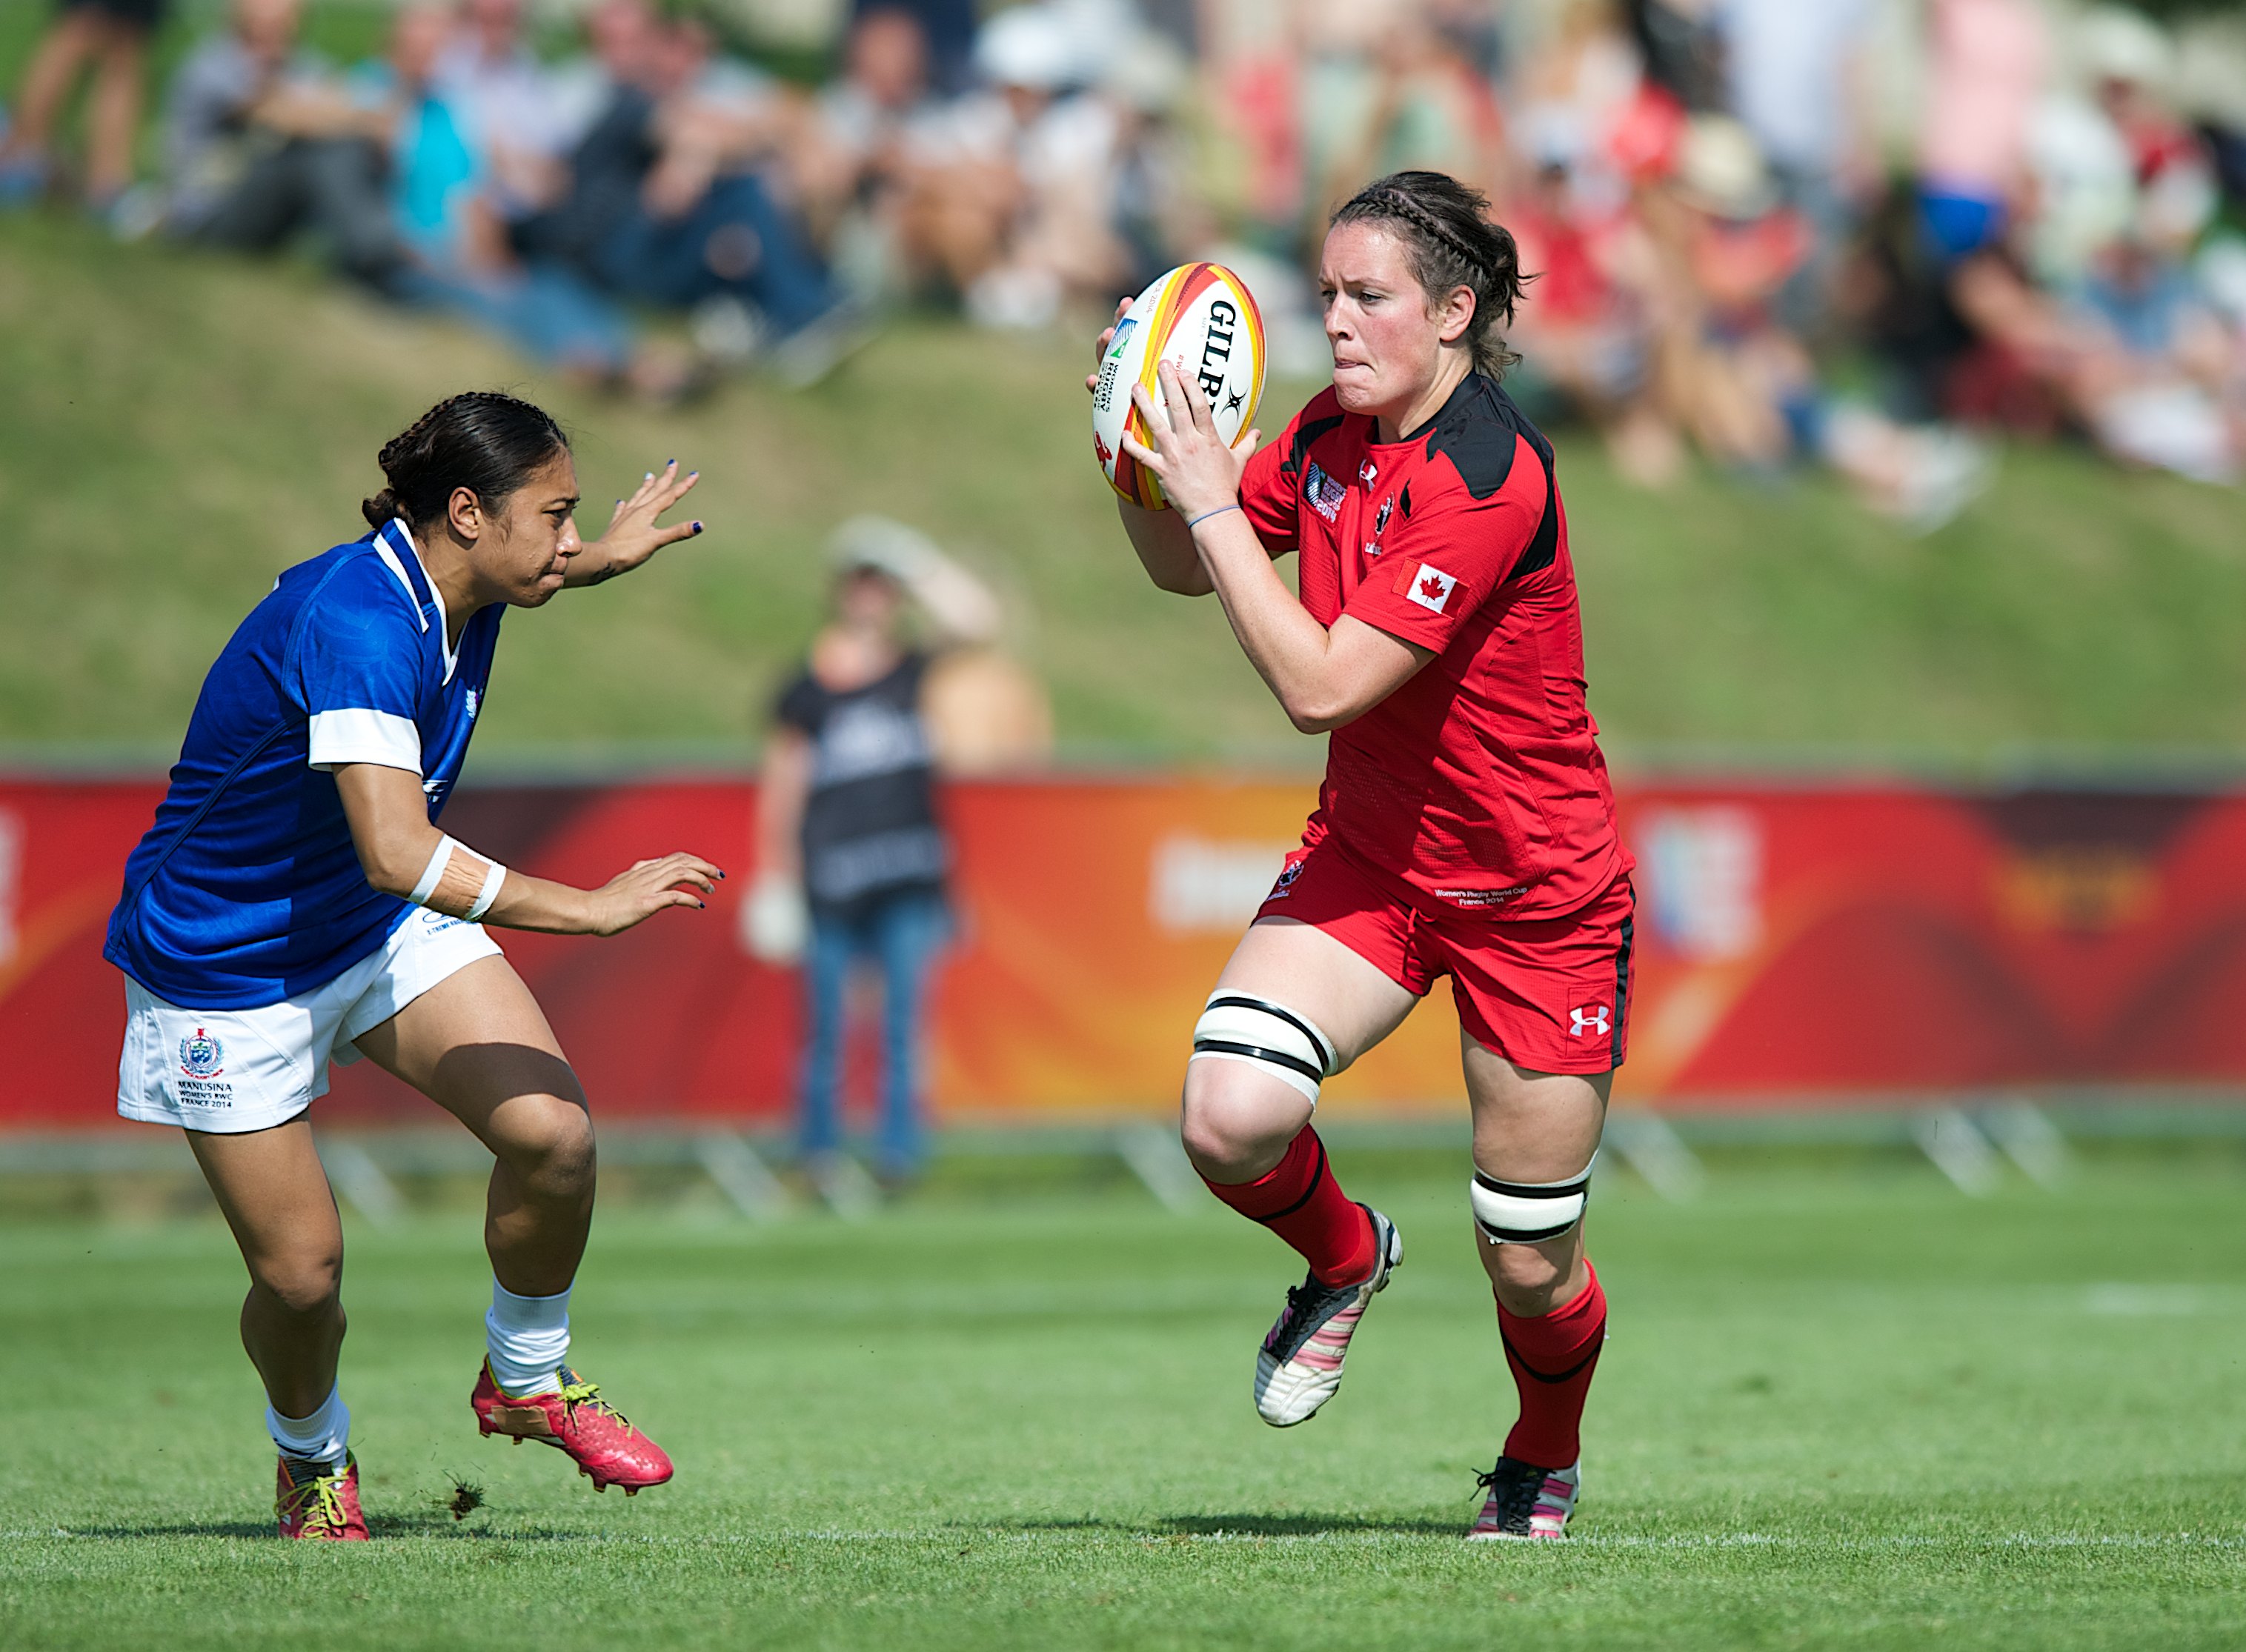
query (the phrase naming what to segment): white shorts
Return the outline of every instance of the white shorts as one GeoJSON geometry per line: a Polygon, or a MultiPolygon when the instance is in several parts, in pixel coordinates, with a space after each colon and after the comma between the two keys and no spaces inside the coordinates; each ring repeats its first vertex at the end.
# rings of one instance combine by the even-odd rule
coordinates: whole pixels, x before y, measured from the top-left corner
{"type": "Polygon", "coordinates": [[[293,1118],[329,1090],[329,1062],[346,1065],[361,1058],[353,1041],[466,965],[503,953],[482,927],[425,908],[414,911],[377,951],[320,988],[272,1004],[243,1010],[190,1010],[161,1000],[128,976],[126,982],[128,1016],[119,1071],[119,1112],[126,1118],[216,1133],[241,1133],[267,1129],[293,1118]]]}

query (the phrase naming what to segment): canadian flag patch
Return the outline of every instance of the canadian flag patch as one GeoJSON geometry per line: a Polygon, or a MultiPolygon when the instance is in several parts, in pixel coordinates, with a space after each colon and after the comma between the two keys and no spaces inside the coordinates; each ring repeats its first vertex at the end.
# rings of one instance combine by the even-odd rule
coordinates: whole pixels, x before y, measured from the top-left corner
{"type": "Polygon", "coordinates": [[[1394,586],[1394,591],[1435,614],[1443,614],[1458,582],[1456,578],[1422,563],[1400,566],[1394,586]]]}

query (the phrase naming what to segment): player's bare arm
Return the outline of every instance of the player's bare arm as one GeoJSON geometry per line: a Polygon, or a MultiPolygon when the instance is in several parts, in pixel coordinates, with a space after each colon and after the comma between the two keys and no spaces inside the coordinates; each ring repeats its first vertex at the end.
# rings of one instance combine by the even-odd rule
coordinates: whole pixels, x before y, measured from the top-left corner
{"type": "Polygon", "coordinates": [[[367,762],[339,765],[334,776],[362,867],[373,887],[450,915],[498,927],[555,934],[616,935],[670,907],[702,908],[723,873],[711,862],[682,852],[638,862],[597,889],[582,889],[508,869],[455,842],[429,822],[419,775],[367,762]],[[432,869],[437,878],[425,891],[419,887],[432,869]],[[486,894],[494,871],[498,885],[486,894]]]}
{"type": "Polygon", "coordinates": [[[1166,363],[1158,371],[1165,396],[1159,404],[1140,387],[1133,395],[1156,445],[1149,449],[1126,435],[1126,451],[1156,475],[1173,509],[1152,513],[1122,501],[1126,530],[1133,513],[1150,522],[1170,519],[1173,533],[1183,531],[1208,588],[1217,594],[1242,648],[1299,731],[1320,733],[1352,721],[1391,695],[1435,656],[1433,653],[1344,615],[1330,629],[1318,623],[1281,578],[1237,500],[1246,458],[1258,445],[1260,432],[1251,432],[1235,446],[1222,442],[1200,389],[1166,363]]]}

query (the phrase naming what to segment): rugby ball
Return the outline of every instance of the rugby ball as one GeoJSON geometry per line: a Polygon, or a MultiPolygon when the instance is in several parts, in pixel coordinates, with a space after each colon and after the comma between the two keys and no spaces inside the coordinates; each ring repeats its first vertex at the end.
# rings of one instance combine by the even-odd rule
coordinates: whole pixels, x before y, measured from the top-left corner
{"type": "Polygon", "coordinates": [[[1263,387],[1268,357],[1263,321],[1254,298],[1239,275],[1222,265],[1197,262],[1172,269],[1146,287],[1122,317],[1099,364],[1093,395],[1093,446],[1103,472],[1118,494],[1151,510],[1167,508],[1157,479],[1121,449],[1126,430],[1142,446],[1154,445],[1130,395],[1133,385],[1143,384],[1160,403],[1159,365],[1167,360],[1200,387],[1210,405],[1216,429],[1228,444],[1252,427],[1263,387]]]}

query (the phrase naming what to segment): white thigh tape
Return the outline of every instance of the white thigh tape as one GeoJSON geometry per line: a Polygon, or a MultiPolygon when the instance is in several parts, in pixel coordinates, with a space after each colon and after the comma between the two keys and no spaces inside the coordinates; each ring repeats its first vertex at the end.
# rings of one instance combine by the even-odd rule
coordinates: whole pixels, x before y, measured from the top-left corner
{"type": "Polygon", "coordinates": [[[409,902],[418,907],[425,907],[438,887],[455,848],[460,846],[448,834],[441,836],[412,894],[406,897],[409,902]]]}
{"type": "Polygon", "coordinates": [[[1505,1182],[1476,1171],[1470,1185],[1470,1200],[1477,1226],[1488,1244],[1533,1243],[1560,1236],[1581,1220],[1587,1205],[1589,1184],[1596,1154],[1578,1176],[1555,1183],[1526,1184],[1505,1182]]]}
{"type": "Polygon", "coordinates": [[[1250,995],[1221,990],[1211,996],[1194,1030],[1192,1061],[1209,1057],[1243,1061],[1268,1071],[1316,1104],[1323,1080],[1338,1067],[1337,1054],[1324,1033],[1309,1019],[1274,1002],[1250,995]]]}

